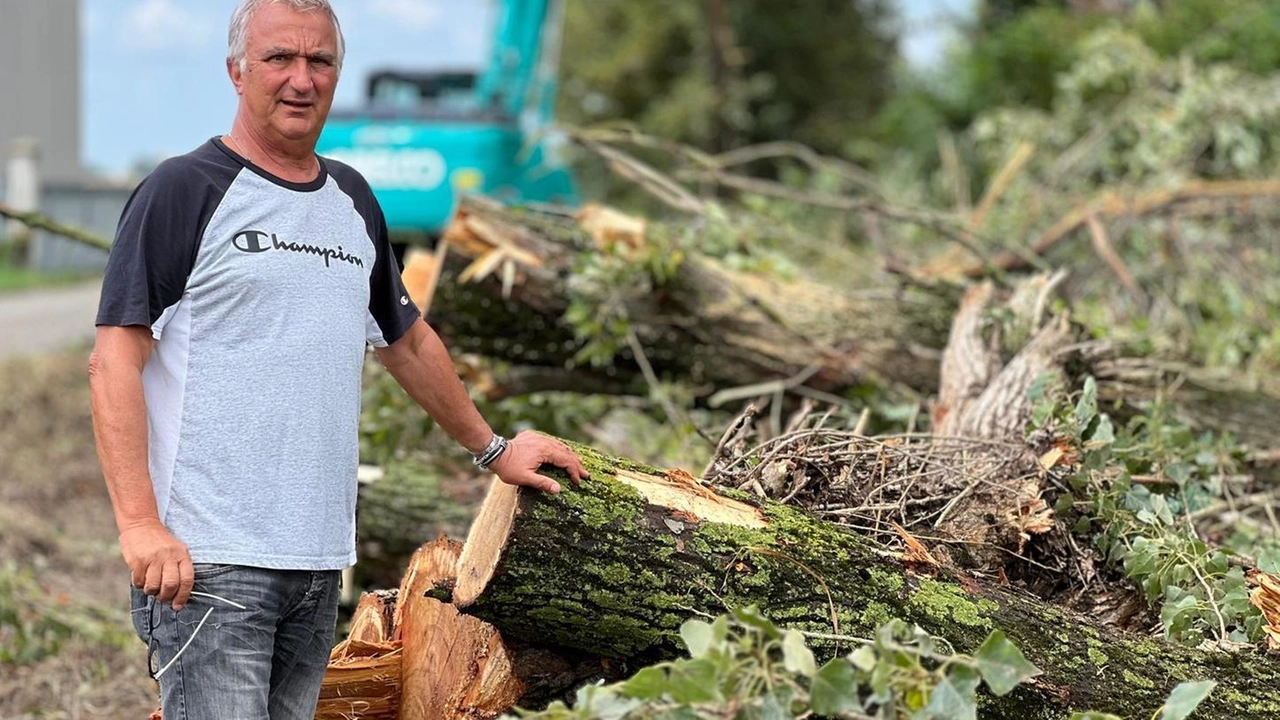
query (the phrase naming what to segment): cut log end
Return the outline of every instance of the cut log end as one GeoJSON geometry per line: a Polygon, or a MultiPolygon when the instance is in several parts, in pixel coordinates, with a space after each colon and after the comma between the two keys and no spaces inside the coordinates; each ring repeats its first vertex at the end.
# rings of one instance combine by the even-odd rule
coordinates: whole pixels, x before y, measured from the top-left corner
{"type": "Polygon", "coordinates": [[[392,619],[395,640],[401,639],[404,622],[404,616],[411,604],[406,600],[415,597],[422,597],[439,582],[452,579],[456,570],[457,559],[461,549],[458,543],[443,536],[420,547],[411,558],[402,579],[398,594],[399,600],[395,607],[392,619]]]}
{"type": "Polygon", "coordinates": [[[506,544],[518,504],[518,487],[506,484],[495,477],[478,514],[472,524],[462,553],[457,562],[457,575],[452,602],[461,609],[474,603],[491,579],[500,556],[506,544]]]}

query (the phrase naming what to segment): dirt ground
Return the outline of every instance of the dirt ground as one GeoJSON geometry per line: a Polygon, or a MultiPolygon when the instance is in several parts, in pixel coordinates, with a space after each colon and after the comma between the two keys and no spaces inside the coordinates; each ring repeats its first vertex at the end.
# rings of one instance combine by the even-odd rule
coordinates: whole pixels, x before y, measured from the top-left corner
{"type": "Polygon", "coordinates": [[[0,361],[0,575],[2,580],[28,576],[35,581],[31,592],[0,592],[0,649],[17,647],[25,632],[28,640],[42,629],[51,634],[40,618],[51,616],[83,625],[87,633],[72,632],[55,652],[34,662],[0,663],[0,718],[55,718],[73,720],[93,718],[146,718],[156,706],[154,686],[147,674],[143,646],[135,637],[128,619],[128,576],[116,544],[116,533],[109,500],[94,453],[86,374],[87,347],[54,355],[0,361]]]}

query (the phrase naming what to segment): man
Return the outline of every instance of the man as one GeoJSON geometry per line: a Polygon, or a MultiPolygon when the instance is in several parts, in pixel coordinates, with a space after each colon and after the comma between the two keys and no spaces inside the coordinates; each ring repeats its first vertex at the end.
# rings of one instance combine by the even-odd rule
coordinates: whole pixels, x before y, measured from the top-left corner
{"type": "Polygon", "coordinates": [[[231,19],[227,69],[240,101],[231,131],[186,155],[165,162],[139,186],[123,212],[104,282],[96,342],[89,367],[96,440],[133,586],[133,619],[159,680],[165,719],[311,719],[335,630],[339,571],[354,561],[354,510],[361,367],[367,342],[406,391],[485,467],[507,482],[558,493],[559,485],[535,471],[543,462],[558,465],[576,482],[587,475],[579,459],[561,442],[526,431],[509,442],[492,432],[468,398],[437,335],[419,318],[397,275],[381,211],[363,178],[346,165],[317,157],[313,150],[332,101],[344,53],[340,28],[328,0],[243,0],[231,19]]]}

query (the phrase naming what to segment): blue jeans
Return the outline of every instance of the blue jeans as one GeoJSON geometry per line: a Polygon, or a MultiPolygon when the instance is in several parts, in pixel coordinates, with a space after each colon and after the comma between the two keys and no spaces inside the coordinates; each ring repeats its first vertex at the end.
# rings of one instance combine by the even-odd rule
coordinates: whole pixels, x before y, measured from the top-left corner
{"type": "Polygon", "coordinates": [[[312,720],[334,637],[338,608],[340,571],[292,571],[196,563],[194,593],[180,612],[137,589],[132,589],[132,616],[136,633],[147,645],[151,674],[158,677],[164,720],[312,720]]]}

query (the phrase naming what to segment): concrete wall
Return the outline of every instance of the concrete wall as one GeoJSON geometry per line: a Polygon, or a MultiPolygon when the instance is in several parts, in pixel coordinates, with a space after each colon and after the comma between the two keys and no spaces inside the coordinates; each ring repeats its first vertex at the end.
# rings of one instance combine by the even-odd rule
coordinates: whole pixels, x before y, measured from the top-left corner
{"type": "Polygon", "coordinates": [[[80,65],[80,0],[0,0],[0,168],[5,168],[12,138],[32,135],[41,141],[41,175],[49,181],[71,180],[81,174],[80,65]]]}

